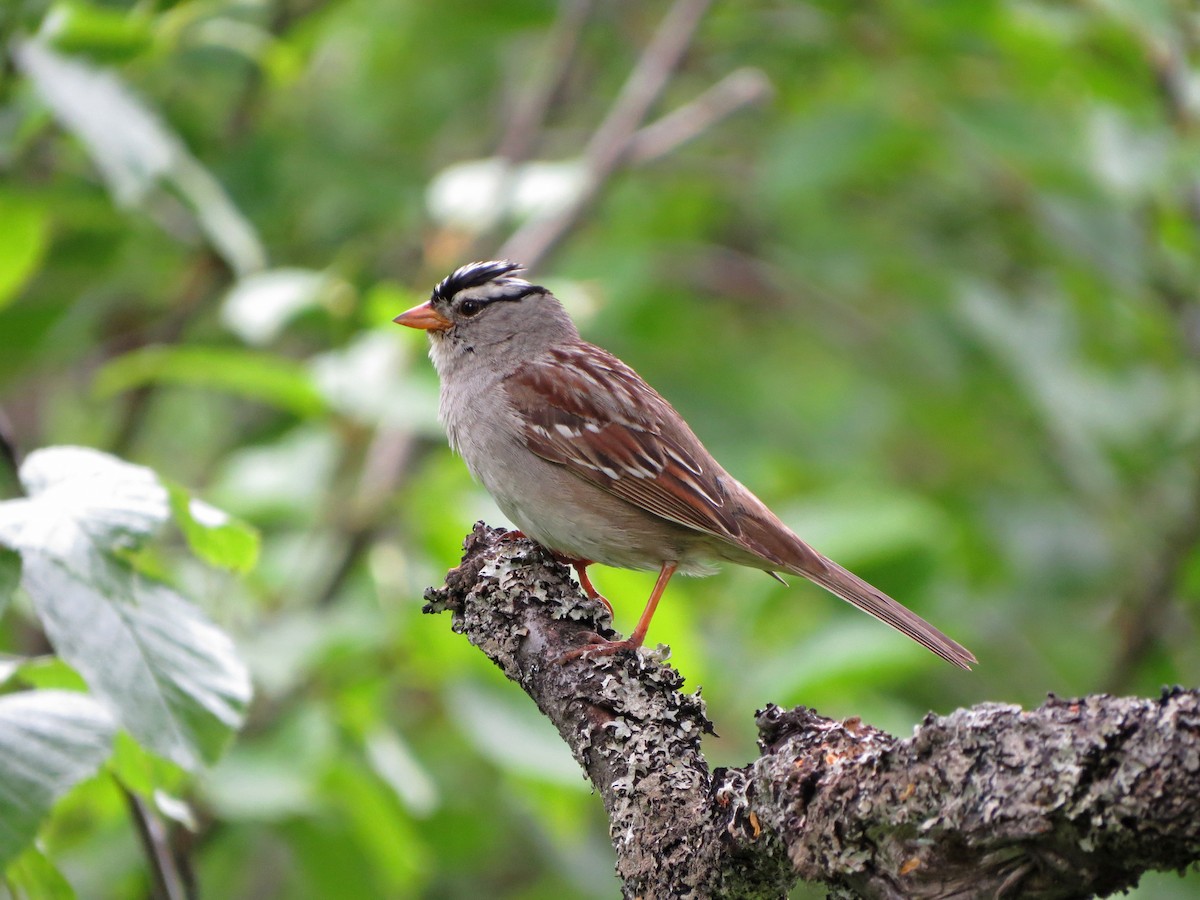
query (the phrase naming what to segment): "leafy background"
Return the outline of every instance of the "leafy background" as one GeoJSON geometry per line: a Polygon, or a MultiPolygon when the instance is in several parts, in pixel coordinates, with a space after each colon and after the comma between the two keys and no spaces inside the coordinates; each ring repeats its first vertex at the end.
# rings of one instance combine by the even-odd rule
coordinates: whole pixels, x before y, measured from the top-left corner
{"type": "MultiPolygon", "coordinates": [[[[123,717],[117,739],[94,674],[68,659],[32,578],[13,596],[14,556],[0,554],[0,723],[41,698],[91,729],[75,735],[36,844],[8,868],[16,896],[146,897],[152,883],[130,807],[167,829],[206,897],[611,897],[617,892],[603,813],[562,744],[521,694],[440,620],[420,616],[422,588],[440,582],[472,521],[500,516],[445,448],[435,421],[436,385],[420,338],[389,323],[457,264],[495,251],[507,233],[580,187],[587,144],[668,6],[659,3],[421,0],[7,0],[0,10],[0,409],[17,450],[80,444],[153,469],[170,490],[176,528],[143,547],[101,546],[102,566],[155,574],[196,603],[182,620],[230,634],[256,689],[241,735],[226,750],[220,730],[191,742],[211,767],[138,734],[123,717]],[[262,555],[248,575],[247,529],[220,530],[179,484],[258,530],[262,555]],[[522,189],[493,191],[497,148],[538,163],[517,169],[522,189]],[[546,115],[527,136],[511,125],[541,95],[546,115]]],[[[813,588],[741,570],[673,585],[651,631],[705,696],[720,735],[706,745],[713,764],[742,764],[755,754],[751,712],[767,702],[808,705],[905,734],[923,714],[987,700],[1025,704],[1101,690],[1146,694],[1200,675],[1200,305],[1200,15],[1184,0],[890,4],[753,0],[709,10],[651,118],[682,107],[735,70],[772,95],[702,128],[696,139],[622,168],[533,275],[565,298],[588,337],[620,354],[673,401],[723,463],[817,547],[903,599],[977,653],[978,671],[963,675],[813,588]]],[[[628,628],[653,577],[604,569],[595,578],[628,628]]],[[[1141,897],[1200,897],[1197,877],[1148,876],[1141,897]]],[[[14,467],[4,468],[0,491],[21,504],[14,467]]]]}

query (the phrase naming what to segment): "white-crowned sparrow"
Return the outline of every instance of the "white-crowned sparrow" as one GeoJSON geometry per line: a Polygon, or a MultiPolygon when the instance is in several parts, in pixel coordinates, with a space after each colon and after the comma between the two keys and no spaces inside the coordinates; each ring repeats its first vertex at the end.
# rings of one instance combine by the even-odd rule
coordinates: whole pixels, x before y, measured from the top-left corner
{"type": "Polygon", "coordinates": [[[671,405],[640,378],[634,370],[606,351],[584,341],[559,301],[544,288],[513,275],[523,267],[507,260],[464,265],[437,285],[429,301],[399,315],[395,322],[430,333],[430,354],[441,381],[440,415],[452,446],[521,532],[574,565],[589,596],[598,597],[585,572],[590,563],[660,572],[637,627],[626,642],[600,642],[599,652],[641,645],[662,592],[673,573],[710,574],[719,561],[804,576],[917,641],[951,663],[966,669],[976,659],[968,650],[883,593],[806,545],[748,490],[718,464],[671,405]]]}

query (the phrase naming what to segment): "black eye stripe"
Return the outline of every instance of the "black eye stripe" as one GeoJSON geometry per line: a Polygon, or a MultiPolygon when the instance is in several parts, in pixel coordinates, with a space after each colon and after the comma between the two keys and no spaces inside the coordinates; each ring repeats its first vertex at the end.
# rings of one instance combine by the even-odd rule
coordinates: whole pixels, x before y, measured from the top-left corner
{"type": "Polygon", "coordinates": [[[475,306],[477,312],[489,304],[500,302],[516,302],[531,294],[544,292],[544,288],[536,285],[524,285],[517,291],[507,294],[485,298],[465,298],[456,304],[458,310],[465,313],[464,307],[469,304],[475,306]]]}

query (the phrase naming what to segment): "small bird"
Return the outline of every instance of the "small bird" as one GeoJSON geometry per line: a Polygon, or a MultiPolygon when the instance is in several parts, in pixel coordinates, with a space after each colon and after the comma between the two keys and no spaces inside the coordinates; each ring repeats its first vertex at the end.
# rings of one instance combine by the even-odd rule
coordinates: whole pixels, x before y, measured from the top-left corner
{"type": "Polygon", "coordinates": [[[763,570],[779,580],[778,572],[801,575],[905,634],[949,662],[967,670],[976,660],[972,653],[902,605],[804,543],[752,493],[718,464],[676,410],[630,367],[605,350],[584,341],[559,300],[545,288],[515,275],[524,267],[512,261],[484,261],[461,266],[433,289],[430,300],[397,316],[394,322],[429,332],[430,355],[440,379],[440,417],[452,446],[519,531],[574,567],[587,596],[604,601],[588,579],[587,567],[593,563],[660,573],[644,610],[629,639],[611,642],[591,635],[592,647],[568,655],[607,653],[641,647],[660,598],[673,574],[712,574],[717,562],[730,562],[763,570]]]}

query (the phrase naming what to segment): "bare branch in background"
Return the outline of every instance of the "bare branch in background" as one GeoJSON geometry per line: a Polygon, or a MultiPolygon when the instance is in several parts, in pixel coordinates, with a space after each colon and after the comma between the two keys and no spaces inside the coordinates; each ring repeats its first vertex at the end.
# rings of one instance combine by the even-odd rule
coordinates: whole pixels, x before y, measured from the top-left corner
{"type": "MultiPolygon", "coordinates": [[[[1161,538],[1160,549],[1148,570],[1129,590],[1118,611],[1121,641],[1109,680],[1109,690],[1128,691],[1139,670],[1177,618],[1177,589],[1188,561],[1200,547],[1200,467],[1193,465],[1187,474],[1192,482],[1186,505],[1175,525],[1161,538]]],[[[1180,139],[1195,139],[1200,133],[1192,94],[1194,78],[1186,53],[1199,50],[1196,32],[1188,28],[1183,16],[1178,16],[1180,27],[1176,33],[1181,41],[1191,41],[1189,46],[1167,42],[1144,29],[1136,29],[1160,95],[1162,107],[1180,139]]],[[[1160,281],[1157,287],[1167,309],[1176,319],[1183,345],[1189,349],[1194,360],[1200,361],[1200,345],[1197,341],[1197,302],[1200,298],[1195,285],[1174,284],[1178,279],[1160,281]]],[[[1179,202],[1200,240],[1200,179],[1192,177],[1179,186],[1179,202]]]]}
{"type": "MultiPolygon", "coordinates": [[[[520,165],[530,159],[543,144],[547,117],[555,101],[560,95],[577,60],[580,39],[594,9],[594,0],[561,0],[557,17],[548,34],[542,54],[544,60],[536,68],[536,75],[514,101],[505,132],[499,143],[496,154],[508,167],[499,202],[506,207],[516,186],[515,175],[520,165]]],[[[489,256],[500,239],[503,223],[498,216],[495,224],[476,236],[466,257],[473,258],[489,256]]]]}
{"type": "Polygon", "coordinates": [[[1145,870],[1186,868],[1200,856],[1200,691],[1169,691],[1156,700],[1095,696],[1074,700],[1051,699],[1037,710],[988,703],[943,717],[927,716],[910,739],[901,740],[858,721],[832,722],[805,708],[759,712],[761,758],[742,768],[710,770],[699,745],[710,726],[699,694],[682,694],[683,678],[653,651],[557,662],[592,630],[610,636],[607,613],[574,585],[565,567],[536,545],[480,523],[466,541],[463,563],[449,573],[445,588],[427,590],[427,613],[452,612],[454,626],[527,692],[556,728],[604,800],[625,897],[765,898],[782,896],[798,879],[825,883],[836,897],[927,898],[999,896],[1059,898],[1112,893],[1134,885],[1145,870]]]}
{"type": "Polygon", "coordinates": [[[744,107],[764,102],[771,97],[774,88],[762,70],[747,67],[734,71],[695,99],[638,131],[633,137],[627,156],[627,163],[631,166],[641,165],[665,156],[709,130],[726,118],[744,107]]]}
{"type": "Polygon", "coordinates": [[[17,479],[21,461],[21,451],[10,420],[3,410],[0,410],[0,459],[3,459],[5,465],[10,469],[13,479],[17,479]]]}
{"type": "Polygon", "coordinates": [[[504,244],[497,255],[517,260],[534,269],[559,243],[593,204],[605,184],[629,153],[634,137],[679,65],[711,0],[676,0],[660,24],[651,41],[642,54],[605,119],[595,131],[584,153],[587,183],[569,207],[553,217],[533,220],[516,231],[504,244]]]}
{"type": "Polygon", "coordinates": [[[497,149],[497,155],[512,165],[527,161],[537,150],[543,137],[546,117],[555,99],[562,89],[576,57],[580,38],[594,7],[594,0],[563,0],[559,8],[559,14],[548,35],[544,52],[545,62],[527,91],[517,99],[506,129],[497,149]]]}
{"type": "Polygon", "coordinates": [[[167,829],[157,815],[135,794],[127,788],[122,787],[128,807],[153,876],[153,897],[157,900],[194,900],[197,896],[191,881],[185,874],[171,847],[167,829]]]}

